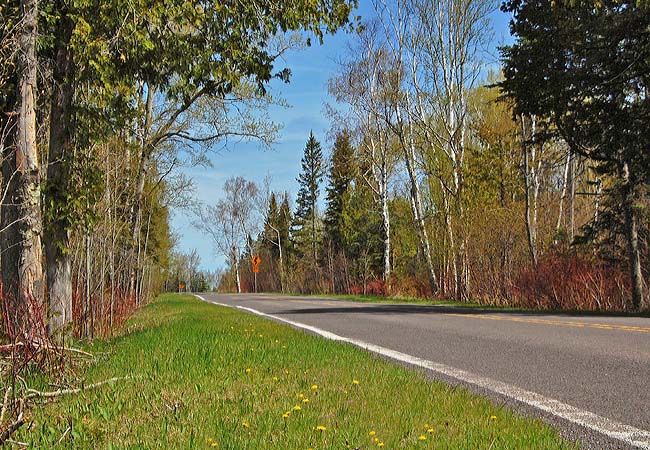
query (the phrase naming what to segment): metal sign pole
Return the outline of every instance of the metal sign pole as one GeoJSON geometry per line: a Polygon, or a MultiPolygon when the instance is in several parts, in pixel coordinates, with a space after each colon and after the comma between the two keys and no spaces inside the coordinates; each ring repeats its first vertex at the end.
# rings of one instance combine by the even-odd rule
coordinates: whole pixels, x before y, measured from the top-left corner
{"type": "Polygon", "coordinates": [[[257,293],[257,272],[254,272],[254,292],[257,293]]]}

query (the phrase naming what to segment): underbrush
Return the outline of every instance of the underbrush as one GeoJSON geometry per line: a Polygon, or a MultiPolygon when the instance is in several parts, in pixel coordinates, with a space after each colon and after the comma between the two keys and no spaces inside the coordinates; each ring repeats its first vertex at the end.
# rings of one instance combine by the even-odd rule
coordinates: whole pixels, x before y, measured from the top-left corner
{"type": "Polygon", "coordinates": [[[621,269],[585,256],[556,254],[539,261],[537,268],[525,268],[517,276],[509,290],[508,302],[511,306],[535,309],[592,311],[628,311],[630,296],[628,274],[621,269]]]}

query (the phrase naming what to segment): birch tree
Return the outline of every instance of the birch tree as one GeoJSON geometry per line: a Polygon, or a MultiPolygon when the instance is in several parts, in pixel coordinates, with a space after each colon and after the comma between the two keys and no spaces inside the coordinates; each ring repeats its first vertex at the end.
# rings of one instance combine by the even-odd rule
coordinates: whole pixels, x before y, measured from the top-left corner
{"type": "Polygon", "coordinates": [[[369,23],[360,35],[358,45],[352,53],[362,56],[357,60],[344,61],[339,64],[339,75],[329,81],[329,91],[339,103],[349,106],[349,114],[339,119],[349,125],[354,123],[354,130],[358,136],[357,148],[359,153],[361,176],[373,193],[381,212],[384,245],[383,262],[383,280],[390,293],[391,271],[391,225],[389,207],[390,184],[396,162],[387,124],[393,121],[390,96],[394,95],[394,90],[390,85],[391,79],[394,75],[391,61],[384,46],[379,40],[377,23],[369,23]]]}
{"type": "Polygon", "coordinates": [[[226,257],[232,270],[236,287],[238,293],[242,292],[240,268],[241,259],[248,242],[248,237],[256,233],[257,218],[255,204],[259,189],[255,183],[248,181],[241,177],[227,179],[223,189],[224,198],[218,201],[215,205],[199,206],[194,210],[195,217],[193,224],[197,229],[210,237],[219,253],[226,257]]]}
{"type": "Polygon", "coordinates": [[[412,0],[405,7],[409,14],[408,20],[393,17],[394,29],[402,30],[398,33],[405,49],[405,70],[408,74],[406,109],[413,124],[421,134],[425,145],[424,154],[434,159],[428,171],[438,177],[443,197],[443,205],[455,275],[455,294],[458,299],[467,299],[469,294],[470,260],[467,250],[467,238],[464,232],[465,209],[464,204],[464,167],[468,138],[469,94],[477,85],[483,65],[483,56],[492,34],[488,16],[496,7],[494,0],[412,0]]]}

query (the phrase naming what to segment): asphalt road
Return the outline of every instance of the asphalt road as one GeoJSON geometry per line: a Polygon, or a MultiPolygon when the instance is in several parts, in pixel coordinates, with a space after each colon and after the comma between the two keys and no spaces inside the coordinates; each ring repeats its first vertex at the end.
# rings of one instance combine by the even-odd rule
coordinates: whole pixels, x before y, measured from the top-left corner
{"type": "Polygon", "coordinates": [[[204,300],[233,306],[250,308],[278,319],[311,326],[348,338],[379,346],[437,364],[428,371],[431,376],[453,383],[459,383],[528,414],[537,415],[557,427],[566,438],[580,440],[585,448],[650,448],[650,318],[556,315],[397,304],[371,304],[310,297],[285,297],[273,295],[232,295],[202,294],[204,300]]]}

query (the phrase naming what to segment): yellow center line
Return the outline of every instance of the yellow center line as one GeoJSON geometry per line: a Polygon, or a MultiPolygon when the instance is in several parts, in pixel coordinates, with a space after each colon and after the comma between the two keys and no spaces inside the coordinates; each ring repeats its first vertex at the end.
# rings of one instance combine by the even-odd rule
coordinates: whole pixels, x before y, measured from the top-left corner
{"type": "Polygon", "coordinates": [[[458,317],[467,317],[476,319],[493,320],[499,320],[526,323],[530,323],[550,325],[567,326],[585,328],[605,329],[610,330],[626,331],[650,333],[650,328],[644,327],[596,323],[554,320],[546,319],[519,318],[517,317],[493,316],[475,314],[444,313],[446,315],[458,317]]]}

